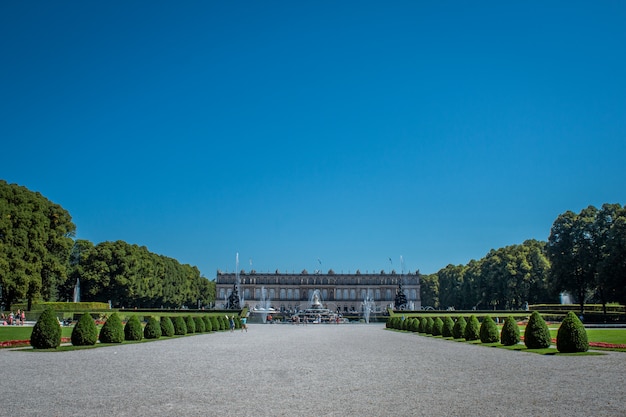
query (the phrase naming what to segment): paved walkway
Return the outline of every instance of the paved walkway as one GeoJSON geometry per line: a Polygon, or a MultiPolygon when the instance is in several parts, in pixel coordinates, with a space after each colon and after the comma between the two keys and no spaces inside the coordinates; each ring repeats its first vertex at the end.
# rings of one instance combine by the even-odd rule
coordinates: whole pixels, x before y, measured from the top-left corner
{"type": "Polygon", "coordinates": [[[145,343],[67,352],[43,352],[0,350],[0,370],[3,382],[0,416],[362,416],[625,416],[624,376],[626,353],[615,352],[599,356],[546,356],[471,345],[399,332],[385,331],[382,325],[272,325],[252,324],[248,333],[226,332],[145,343]]]}

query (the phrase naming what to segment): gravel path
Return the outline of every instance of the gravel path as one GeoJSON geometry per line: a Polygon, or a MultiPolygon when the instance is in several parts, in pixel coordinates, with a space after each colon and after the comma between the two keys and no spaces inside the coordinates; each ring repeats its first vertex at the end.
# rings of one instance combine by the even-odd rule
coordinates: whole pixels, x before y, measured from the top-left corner
{"type": "Polygon", "coordinates": [[[626,416],[625,384],[626,353],[614,352],[599,356],[546,356],[471,345],[399,332],[385,331],[382,325],[272,325],[252,324],[248,333],[226,332],[145,343],[67,352],[43,352],[0,350],[0,370],[2,377],[0,416],[391,416],[626,416]]]}

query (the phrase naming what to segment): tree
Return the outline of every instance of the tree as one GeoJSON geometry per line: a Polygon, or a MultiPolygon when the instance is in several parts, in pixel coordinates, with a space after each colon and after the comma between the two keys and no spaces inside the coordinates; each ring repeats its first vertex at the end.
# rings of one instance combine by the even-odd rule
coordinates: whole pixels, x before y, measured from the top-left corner
{"type": "Polygon", "coordinates": [[[521,341],[519,327],[513,316],[508,316],[505,320],[501,333],[501,344],[505,346],[512,346],[517,344],[521,341]]]}
{"type": "Polygon", "coordinates": [[[57,348],[61,343],[61,328],[53,309],[47,308],[40,316],[32,331],[30,341],[31,346],[35,349],[44,349],[57,348]]]}
{"type": "Polygon", "coordinates": [[[140,341],[143,337],[143,328],[139,319],[137,315],[131,315],[127,321],[124,327],[124,336],[125,340],[132,341],[140,341]]]}
{"type": "Polygon", "coordinates": [[[439,282],[437,274],[431,274],[429,275],[422,275],[420,279],[420,293],[422,305],[427,306],[431,306],[434,308],[439,308],[439,282]]]}
{"type": "Polygon", "coordinates": [[[97,342],[98,336],[98,330],[95,324],[93,319],[89,313],[84,313],[79,319],[74,328],[71,335],[71,341],[72,345],[77,346],[89,346],[93,345],[97,342]]]}
{"type": "Polygon", "coordinates": [[[144,329],[144,337],[147,339],[157,339],[161,337],[162,333],[161,328],[160,321],[154,317],[150,316],[148,320],[144,329]]]}
{"type": "Polygon", "coordinates": [[[100,343],[122,343],[124,340],[124,328],[121,321],[120,317],[116,312],[110,315],[100,331],[99,337],[100,343]]]}
{"type": "Polygon", "coordinates": [[[482,343],[494,343],[499,341],[499,332],[498,328],[496,324],[490,316],[486,316],[483,320],[480,327],[479,333],[480,339],[482,343]]]}
{"type": "Polygon", "coordinates": [[[463,337],[468,341],[479,340],[480,336],[480,324],[476,316],[471,315],[469,319],[465,328],[463,337]]]}
{"type": "Polygon", "coordinates": [[[467,324],[466,321],[463,316],[459,316],[461,317],[458,317],[453,327],[453,336],[455,339],[459,339],[464,337],[465,329],[467,324]]]}
{"type": "Polygon", "coordinates": [[[589,349],[589,345],[586,330],[574,312],[570,311],[562,322],[557,333],[557,349],[559,352],[566,353],[585,352],[589,349]]]}
{"type": "Polygon", "coordinates": [[[581,315],[584,311],[584,304],[588,293],[594,286],[598,257],[598,253],[595,244],[596,235],[594,231],[594,224],[597,211],[594,206],[590,206],[577,215],[570,211],[560,214],[552,226],[547,249],[551,264],[551,276],[554,287],[561,291],[569,291],[576,295],[580,307],[581,315]]]}
{"type": "Polygon", "coordinates": [[[531,314],[524,333],[524,343],[528,349],[537,349],[548,348],[551,344],[551,337],[549,329],[546,323],[540,314],[536,310],[531,314]]]}

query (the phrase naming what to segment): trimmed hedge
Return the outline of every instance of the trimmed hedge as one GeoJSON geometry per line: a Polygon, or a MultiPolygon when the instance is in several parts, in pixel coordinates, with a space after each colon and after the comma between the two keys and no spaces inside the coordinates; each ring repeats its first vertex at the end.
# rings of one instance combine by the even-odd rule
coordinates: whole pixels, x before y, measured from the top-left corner
{"type": "Polygon", "coordinates": [[[210,319],[210,316],[206,315],[203,315],[202,318],[205,323],[205,331],[208,332],[213,332],[212,323],[210,319]]]}
{"type": "Polygon", "coordinates": [[[185,322],[187,329],[187,333],[190,334],[195,333],[196,331],[195,321],[194,320],[192,316],[186,316],[185,318],[185,322]]]}
{"type": "Polygon", "coordinates": [[[464,334],[464,338],[469,341],[479,340],[480,336],[480,323],[475,315],[471,315],[469,319],[465,328],[464,334]]]}
{"type": "Polygon", "coordinates": [[[89,313],[84,313],[79,319],[72,331],[71,337],[71,341],[72,345],[77,346],[88,346],[95,345],[98,339],[98,330],[93,319],[89,313]]]}
{"type": "Polygon", "coordinates": [[[195,328],[195,332],[198,333],[203,333],[206,331],[205,328],[205,323],[201,316],[194,316],[193,321],[194,319],[195,328]]]}
{"type": "Polygon", "coordinates": [[[220,330],[220,324],[217,316],[212,315],[214,316],[209,316],[211,323],[212,327],[212,331],[216,331],[215,332],[220,330]]]}
{"type": "Polygon", "coordinates": [[[146,325],[143,331],[143,336],[147,339],[159,339],[162,333],[161,328],[160,322],[154,317],[149,317],[146,325]]]}
{"type": "Polygon", "coordinates": [[[551,337],[548,326],[542,317],[537,311],[533,311],[527,324],[524,335],[524,340],[525,346],[529,349],[537,349],[548,348],[551,344],[551,337]]]}
{"type": "Polygon", "coordinates": [[[177,335],[186,335],[188,330],[186,324],[184,317],[180,316],[176,316],[172,318],[172,320],[174,328],[174,334],[177,335]]]}
{"type": "Polygon", "coordinates": [[[436,317],[433,321],[432,331],[432,335],[435,336],[440,336],[442,335],[443,323],[442,319],[440,317],[436,317]]]}
{"type": "Polygon", "coordinates": [[[513,316],[508,316],[505,320],[501,333],[501,344],[505,346],[512,346],[517,344],[521,341],[520,334],[520,330],[518,325],[516,321],[513,316]]]}
{"type": "Polygon", "coordinates": [[[568,353],[585,352],[589,349],[589,345],[586,330],[581,322],[574,312],[570,311],[561,324],[557,333],[557,351],[564,353],[568,353]]]}
{"type": "Polygon", "coordinates": [[[161,335],[167,337],[171,337],[175,335],[174,326],[172,320],[167,316],[161,316],[160,321],[161,335]]]}
{"type": "Polygon", "coordinates": [[[99,336],[99,340],[103,343],[122,343],[124,340],[124,328],[118,314],[114,312],[107,320],[101,329],[99,336]]]}
{"type": "Polygon", "coordinates": [[[419,323],[418,332],[421,333],[426,333],[427,319],[426,317],[422,317],[419,319],[419,323]]]}
{"type": "Polygon", "coordinates": [[[458,317],[453,327],[453,336],[455,339],[459,339],[464,338],[464,334],[467,323],[463,316],[459,316],[461,317],[458,317]]]}
{"type": "Polygon", "coordinates": [[[143,330],[142,325],[137,315],[131,315],[124,327],[124,334],[125,340],[130,341],[137,341],[142,340],[143,336],[143,330]]]}
{"type": "Polygon", "coordinates": [[[442,337],[446,338],[454,336],[453,335],[453,331],[454,323],[451,317],[449,316],[445,316],[443,320],[442,335],[442,337]]]}
{"type": "Polygon", "coordinates": [[[499,332],[498,328],[496,324],[490,316],[486,316],[481,324],[479,332],[481,343],[494,343],[499,341],[499,332]]]}
{"type": "Polygon", "coordinates": [[[434,322],[435,321],[431,318],[433,317],[427,317],[427,319],[425,329],[425,333],[433,335],[432,334],[434,322]]]}
{"type": "Polygon", "coordinates": [[[32,331],[30,341],[31,346],[35,349],[46,349],[57,348],[61,343],[61,328],[57,318],[54,312],[51,308],[47,308],[40,316],[32,331]]]}

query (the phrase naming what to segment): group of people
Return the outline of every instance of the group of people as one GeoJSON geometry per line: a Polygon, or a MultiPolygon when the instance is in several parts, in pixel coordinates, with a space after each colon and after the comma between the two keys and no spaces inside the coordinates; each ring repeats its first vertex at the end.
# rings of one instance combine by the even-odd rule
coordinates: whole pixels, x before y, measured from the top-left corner
{"type": "MultiPolygon", "coordinates": [[[[230,330],[232,332],[234,332],[236,325],[235,327],[234,315],[228,316],[229,315],[226,316],[229,322],[230,330]]],[[[241,327],[241,331],[243,332],[247,332],[247,317],[243,317],[240,319],[241,327]]]]}
{"type": "Polygon", "coordinates": [[[14,313],[12,310],[7,316],[3,312],[0,316],[0,325],[24,325],[25,321],[25,312],[19,309],[14,313]]]}

